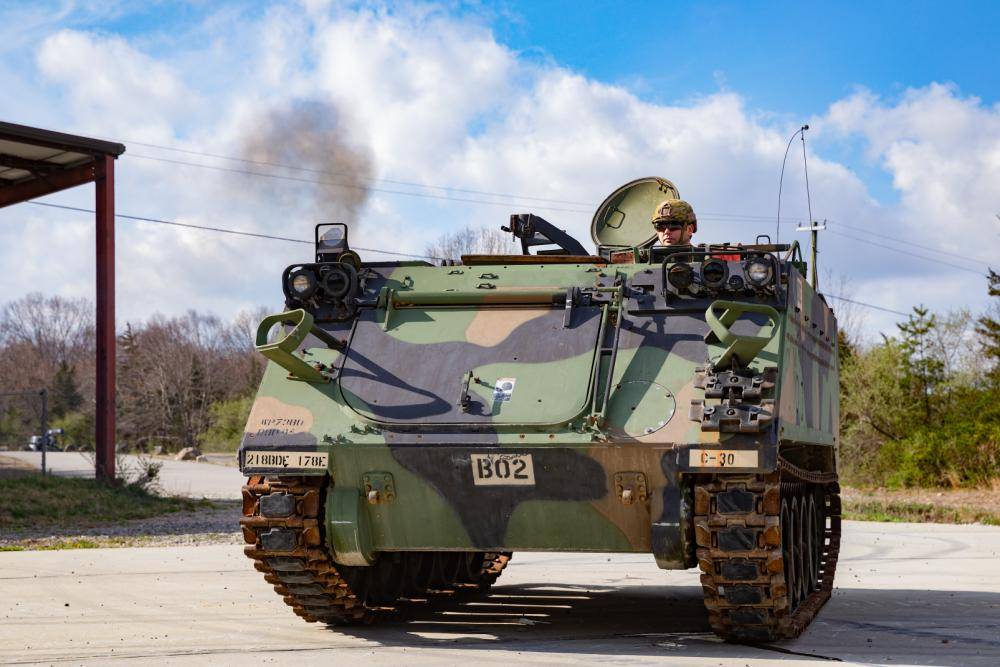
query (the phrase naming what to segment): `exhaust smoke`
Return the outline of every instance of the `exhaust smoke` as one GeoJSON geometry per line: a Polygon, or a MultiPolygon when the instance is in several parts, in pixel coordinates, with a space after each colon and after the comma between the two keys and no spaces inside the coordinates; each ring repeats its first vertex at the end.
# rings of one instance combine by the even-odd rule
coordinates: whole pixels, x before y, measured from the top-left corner
{"type": "Polygon", "coordinates": [[[287,175],[315,183],[274,180],[264,186],[268,193],[291,204],[289,192],[297,192],[293,199],[300,201],[303,195],[309,198],[314,208],[315,222],[342,222],[354,226],[369,195],[369,186],[374,175],[374,160],[371,149],[346,127],[344,118],[335,105],[320,100],[295,100],[287,106],[270,110],[246,132],[241,144],[243,157],[249,161],[284,165],[297,168],[285,171],[287,175]]]}

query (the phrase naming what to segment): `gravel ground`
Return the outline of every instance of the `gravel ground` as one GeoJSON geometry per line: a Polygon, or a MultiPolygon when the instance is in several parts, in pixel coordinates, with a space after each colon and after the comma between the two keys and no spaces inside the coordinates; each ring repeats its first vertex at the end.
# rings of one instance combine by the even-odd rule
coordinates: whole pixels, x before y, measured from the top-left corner
{"type": "Polygon", "coordinates": [[[83,541],[79,546],[95,547],[168,546],[196,546],[208,544],[238,544],[243,542],[239,528],[240,504],[215,501],[214,507],[166,514],[146,519],[132,520],[114,524],[99,524],[91,526],[55,527],[15,532],[0,536],[0,547],[21,547],[27,549],[64,548],[83,541]]]}

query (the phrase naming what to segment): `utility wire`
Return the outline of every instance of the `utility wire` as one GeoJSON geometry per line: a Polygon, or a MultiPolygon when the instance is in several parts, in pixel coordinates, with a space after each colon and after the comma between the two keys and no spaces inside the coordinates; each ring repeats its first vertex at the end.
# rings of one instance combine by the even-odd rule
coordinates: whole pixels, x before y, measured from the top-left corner
{"type": "MultiPolygon", "coordinates": [[[[902,254],[932,262],[945,265],[981,276],[986,274],[969,267],[951,263],[938,259],[896,248],[865,239],[862,239],[864,243],[902,254]]],[[[828,229],[827,231],[833,234],[854,240],[861,240],[847,234],[828,229]]]]}
{"type": "MultiPolygon", "coordinates": [[[[528,201],[533,201],[585,207],[581,212],[589,213],[597,206],[592,203],[505,193],[499,193],[448,186],[444,186],[383,178],[363,179],[370,182],[380,182],[415,187],[528,201]]],[[[346,174],[325,170],[265,161],[260,161],[213,153],[209,153],[141,142],[126,141],[131,144],[187,154],[239,162],[252,165],[279,168],[333,176],[349,176],[346,174]]],[[[134,153],[126,153],[125,156],[205,168],[219,168],[218,166],[199,163],[182,161],[134,153]]],[[[702,218],[731,218],[741,220],[771,220],[770,216],[757,215],[703,212],[702,218]]],[[[266,177],[271,175],[250,171],[244,173],[266,177]]],[[[802,222],[802,218],[793,218],[792,222],[802,222]]],[[[322,182],[309,180],[305,182],[321,183],[322,182]]]]}
{"type": "MultiPolygon", "coordinates": [[[[214,165],[201,164],[131,153],[128,157],[152,160],[167,163],[192,166],[224,172],[242,174],[274,179],[306,183],[317,185],[327,185],[347,189],[359,190],[429,199],[507,207],[520,206],[527,208],[531,206],[514,202],[497,202],[484,200],[414,192],[349,184],[332,181],[318,180],[239,169],[214,165]]],[[[589,213],[589,210],[564,208],[540,205],[534,208],[545,210],[578,213],[589,213]]]]}
{"type": "Polygon", "coordinates": [[[908,316],[911,314],[892,309],[851,299],[827,293],[824,293],[824,296],[845,302],[869,308],[903,316],[908,316]]]}
{"type": "MultiPolygon", "coordinates": [[[[364,189],[383,193],[493,206],[522,206],[521,202],[498,202],[377,188],[266,173],[137,154],[130,152],[127,156],[137,158],[240,174],[319,185],[329,185],[350,189],[364,189]]],[[[962,259],[971,259],[987,265],[985,260],[969,257],[881,234],[833,220],[828,222],[891,241],[962,259]]],[[[771,220],[770,216],[706,212],[699,216],[703,221],[732,222],[745,221],[750,222],[771,220]]],[[[170,150],[244,162],[264,166],[274,166],[327,174],[335,173],[321,170],[293,167],[277,163],[260,162],[218,155],[132,142],[141,145],[147,145],[170,150]]],[[[419,184],[385,179],[370,179],[400,184],[482,194],[500,197],[514,197],[519,195],[511,195],[437,186],[424,186],[419,184]]],[[[544,210],[588,214],[592,209],[571,209],[556,207],[535,206],[544,210]]],[[[520,196],[525,200],[560,203],[566,200],[552,200],[534,197],[520,196]]],[[[781,223],[787,225],[801,223],[803,218],[794,218],[781,223]]],[[[893,251],[897,249],[884,245],[880,247],[893,251]]],[[[904,251],[898,251],[913,256],[918,256],[904,251]]],[[[577,202],[564,202],[572,204],[577,202]]]]}
{"type": "MultiPolygon", "coordinates": [[[[313,245],[313,241],[257,233],[231,229],[198,225],[154,218],[121,214],[115,214],[115,217],[129,220],[202,230],[241,236],[313,245]]],[[[904,316],[909,314],[880,306],[853,300],[827,293],[826,296],[843,301],[870,308],[904,316]]],[[[443,258],[430,256],[371,249],[358,246],[356,250],[413,258],[443,260],[443,258]]],[[[32,201],[28,203],[40,206],[93,214],[95,209],[90,209],[44,202],[32,201]]]]}
{"type": "MultiPolygon", "coordinates": [[[[279,168],[333,176],[353,176],[348,174],[313,168],[266,161],[260,161],[232,156],[197,151],[141,142],[121,140],[125,143],[204,157],[234,161],[246,164],[279,168]]],[[[589,206],[589,203],[519,195],[484,191],[448,186],[443,186],[391,179],[381,178],[368,178],[363,180],[439,190],[498,197],[582,206],[589,206]]],[[[126,157],[143,157],[147,159],[158,159],[150,156],[140,156],[130,153],[126,153],[126,157]]]]}
{"type": "Polygon", "coordinates": [[[907,245],[937,253],[947,255],[964,260],[973,260],[989,266],[989,261],[963,254],[954,253],[930,246],[925,245],[903,240],[887,235],[874,232],[862,227],[841,222],[828,220],[827,222],[843,227],[901,244],[907,245]]]}
{"type": "MultiPolygon", "coordinates": [[[[370,182],[380,182],[429,189],[529,201],[588,207],[584,210],[552,209],[569,212],[590,213],[596,206],[592,203],[486,191],[382,178],[365,179],[370,182]]],[[[337,172],[276,162],[252,160],[234,156],[193,150],[176,147],[129,140],[120,140],[124,143],[173,152],[266,167],[279,168],[333,176],[346,176],[337,172]]],[[[938,248],[900,239],[835,220],[828,220],[828,222],[897,243],[952,256],[959,259],[971,259],[987,265],[985,260],[942,250],[938,248]]],[[[701,219],[723,222],[736,221],[768,221],[774,218],[765,215],[701,212],[701,219]]],[[[126,152],[125,156],[158,161],[168,161],[164,158],[126,152]]],[[[216,166],[176,160],[171,163],[204,168],[220,168],[216,166]]],[[[249,175],[268,177],[273,175],[250,171],[240,171],[249,175]]],[[[803,222],[804,218],[792,218],[784,224],[794,224],[803,222]]],[[[481,203],[496,205],[500,203],[459,200],[468,203],[481,203]]],[[[801,129],[790,138],[786,151],[801,129]]],[[[398,194],[420,196],[420,194],[403,192],[398,194]]],[[[323,184],[319,181],[302,179],[306,182],[323,184]]],[[[781,181],[779,180],[779,212],[781,181]]],[[[812,203],[807,192],[807,204],[812,203]]],[[[397,194],[395,190],[386,192],[397,194]]]]}
{"type": "MultiPolygon", "coordinates": [[[[129,220],[167,225],[215,232],[233,235],[314,245],[313,241],[238,230],[185,223],[175,221],[116,213],[115,217],[129,220]]],[[[405,253],[368,248],[358,246],[353,249],[364,251],[412,258],[442,260],[445,258],[424,255],[405,253]]],[[[32,201],[28,203],[40,206],[95,214],[95,209],[82,208],[45,202],[32,201]]]]}

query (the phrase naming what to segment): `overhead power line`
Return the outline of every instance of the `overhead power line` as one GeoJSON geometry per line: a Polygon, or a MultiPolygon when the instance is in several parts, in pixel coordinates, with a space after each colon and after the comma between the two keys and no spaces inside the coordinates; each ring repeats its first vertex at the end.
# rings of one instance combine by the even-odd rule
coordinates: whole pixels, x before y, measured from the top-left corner
{"type": "MultiPolygon", "coordinates": [[[[313,245],[315,241],[264,234],[253,232],[185,223],[175,221],[115,213],[116,218],[201,230],[240,236],[313,245]]],[[[364,251],[411,258],[441,260],[445,259],[433,256],[396,252],[357,246],[353,249],[364,251]]],[[[40,206],[95,214],[94,209],[55,204],[53,203],[32,201],[28,203],[40,206]]]]}
{"type": "Polygon", "coordinates": [[[896,237],[878,233],[862,227],[841,222],[840,221],[825,221],[831,223],[837,226],[848,228],[864,234],[868,234],[880,238],[888,240],[895,243],[902,244],[930,251],[938,254],[942,254],[965,260],[970,260],[977,261],[985,265],[989,265],[989,261],[965,254],[954,253],[934,247],[896,238],[896,237]]]}
{"type": "MultiPolygon", "coordinates": [[[[135,221],[160,224],[176,227],[187,228],[239,236],[304,244],[313,245],[313,241],[232,229],[192,224],[156,218],[115,213],[115,217],[135,221]]],[[[364,251],[411,258],[441,260],[445,259],[438,257],[367,248],[357,246],[353,249],[364,251]]],[[[828,297],[870,308],[904,316],[909,314],[884,307],[826,293],[828,297]]],[[[92,214],[96,213],[93,209],[43,202],[33,201],[29,203],[39,206],[92,214]]]]}
{"type": "MultiPolygon", "coordinates": [[[[897,248],[895,248],[869,240],[863,239],[864,243],[902,254],[922,259],[927,261],[945,265],[954,268],[982,276],[986,275],[985,273],[968,267],[944,261],[938,258],[929,257],[897,248]]],[[[842,233],[830,229],[825,230],[832,234],[855,240],[862,240],[847,234],[842,233]]]]}
{"type": "Polygon", "coordinates": [[[827,293],[824,293],[824,296],[845,302],[850,303],[872,309],[886,312],[903,316],[909,316],[910,313],[907,313],[884,307],[855,300],[827,293]]]}
{"type": "Polygon", "coordinates": [[[221,166],[195,163],[132,153],[128,157],[152,160],[167,163],[191,166],[219,171],[287,181],[306,183],[316,185],[327,185],[344,189],[359,190],[427,199],[507,207],[514,206],[533,207],[544,210],[578,213],[588,213],[589,211],[581,209],[572,209],[543,205],[534,205],[520,204],[516,202],[502,202],[417,192],[413,192],[330,181],[296,177],[287,175],[273,174],[221,166]]]}
{"type": "MultiPolygon", "coordinates": [[[[331,176],[348,176],[353,177],[354,175],[314,168],[267,161],[261,161],[220,154],[203,152],[141,142],[122,140],[126,143],[186,154],[233,161],[247,164],[300,171],[331,176]]],[[[589,206],[589,203],[503,193],[499,193],[449,186],[444,186],[392,179],[382,178],[368,178],[363,180],[371,182],[379,182],[416,187],[488,196],[582,206],[589,206]]],[[[128,152],[127,156],[149,159],[158,159],[148,156],[139,156],[128,152]]]]}
{"type": "MultiPolygon", "coordinates": [[[[585,207],[581,210],[554,207],[539,207],[548,210],[578,213],[589,213],[597,208],[594,203],[507,193],[503,193],[385,178],[370,178],[362,180],[373,183],[383,183],[450,192],[455,192],[524,201],[585,207]]],[[[285,169],[337,177],[349,175],[333,171],[277,162],[256,160],[217,153],[213,153],[139,141],[121,140],[125,143],[178,153],[265,167],[285,169]]],[[[906,245],[957,258],[977,261],[983,264],[990,264],[986,260],[956,253],[875,232],[865,228],[834,220],[827,220],[827,222],[896,243],[906,245]]],[[[769,215],[702,212],[699,217],[703,220],[712,220],[720,222],[745,221],[769,222],[775,218],[769,215]]],[[[429,198],[437,198],[464,203],[494,205],[517,205],[516,202],[496,202],[458,198],[437,197],[428,194],[382,189],[366,188],[375,191],[391,194],[429,198]]],[[[229,171],[229,168],[131,153],[125,156],[209,169],[229,171]]],[[[348,184],[331,183],[309,179],[284,178],[308,183],[333,185],[343,187],[361,187],[348,184]]],[[[281,178],[281,176],[246,170],[231,170],[239,173],[268,178],[281,178]]],[[[808,221],[803,218],[787,218],[783,224],[800,224],[808,221]]]]}

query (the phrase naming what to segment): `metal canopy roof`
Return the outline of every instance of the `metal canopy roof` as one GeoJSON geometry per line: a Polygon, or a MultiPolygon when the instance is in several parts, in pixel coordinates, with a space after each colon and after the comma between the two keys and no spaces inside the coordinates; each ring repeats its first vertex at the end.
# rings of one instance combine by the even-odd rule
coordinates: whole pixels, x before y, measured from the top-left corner
{"type": "Polygon", "coordinates": [[[95,184],[96,259],[96,315],[95,468],[99,479],[115,480],[115,352],[114,239],[114,173],[115,161],[126,149],[122,144],[0,121],[0,208],[91,182],[95,184]]]}
{"type": "Polygon", "coordinates": [[[12,204],[94,180],[94,166],[97,160],[103,156],[116,158],[126,150],[124,145],[112,142],[4,122],[0,122],[0,207],[12,204]]]}

